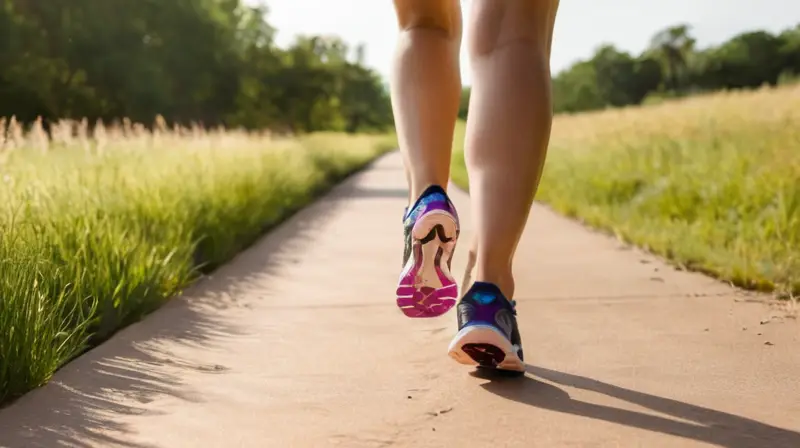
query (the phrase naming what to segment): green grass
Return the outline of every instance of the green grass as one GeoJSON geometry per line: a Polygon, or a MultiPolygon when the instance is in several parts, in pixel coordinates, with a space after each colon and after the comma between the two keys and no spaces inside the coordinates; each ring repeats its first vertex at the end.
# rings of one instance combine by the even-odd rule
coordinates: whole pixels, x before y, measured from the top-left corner
{"type": "MultiPolygon", "coordinates": [[[[640,108],[633,108],[559,117],[555,119],[548,159],[537,199],[568,216],[578,218],[591,226],[611,232],[623,240],[654,252],[687,269],[701,271],[745,288],[772,292],[783,297],[800,294],[800,121],[800,86],[788,86],[779,89],[709,95],[640,108]]],[[[454,153],[454,181],[464,187],[467,183],[463,162],[463,137],[458,137],[454,153]]]]}
{"type": "Polygon", "coordinates": [[[351,136],[323,134],[288,140],[272,140],[222,134],[197,137],[154,136],[117,140],[109,138],[103,150],[77,143],[56,145],[44,156],[31,145],[4,154],[0,163],[0,217],[0,404],[45,383],[62,364],[163,304],[193,280],[199,272],[211,270],[253,242],[263,232],[309,202],[322,191],[396,145],[393,136],[351,136]]]}

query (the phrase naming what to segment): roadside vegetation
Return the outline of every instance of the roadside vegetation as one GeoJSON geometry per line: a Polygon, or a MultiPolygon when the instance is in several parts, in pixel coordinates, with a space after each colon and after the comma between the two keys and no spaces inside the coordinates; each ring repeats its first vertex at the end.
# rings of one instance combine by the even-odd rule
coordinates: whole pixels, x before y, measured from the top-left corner
{"type": "Polygon", "coordinates": [[[92,135],[82,135],[86,124],[63,122],[53,127],[55,139],[49,141],[36,124],[28,134],[12,123],[0,164],[0,299],[0,403],[45,383],[62,364],[160,306],[202,273],[214,269],[339,180],[396,145],[394,137],[385,134],[363,135],[320,133],[294,138],[272,138],[265,134],[217,130],[156,128],[152,133],[140,126],[98,127],[92,135]]]}

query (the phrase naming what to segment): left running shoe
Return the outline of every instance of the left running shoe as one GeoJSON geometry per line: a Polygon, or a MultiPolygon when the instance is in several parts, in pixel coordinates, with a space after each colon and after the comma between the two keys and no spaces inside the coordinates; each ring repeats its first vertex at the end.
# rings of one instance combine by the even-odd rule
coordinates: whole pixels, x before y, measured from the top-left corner
{"type": "Polygon", "coordinates": [[[406,316],[416,318],[436,317],[444,314],[454,306],[458,297],[457,285],[450,272],[452,258],[460,231],[458,216],[453,204],[441,186],[430,186],[419,198],[413,206],[407,209],[404,218],[404,227],[405,247],[403,259],[403,268],[396,293],[398,306],[406,316]]]}

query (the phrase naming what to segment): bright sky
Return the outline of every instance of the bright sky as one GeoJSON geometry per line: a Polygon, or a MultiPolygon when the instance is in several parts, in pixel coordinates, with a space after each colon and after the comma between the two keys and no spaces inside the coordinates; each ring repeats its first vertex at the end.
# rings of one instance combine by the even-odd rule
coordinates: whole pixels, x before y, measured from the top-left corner
{"type": "MultiPolygon", "coordinates": [[[[555,28],[551,64],[554,72],[558,72],[577,60],[590,57],[596,47],[604,43],[611,43],[621,49],[636,53],[644,49],[655,32],[677,23],[689,23],[700,47],[719,43],[743,31],[761,29],[776,32],[800,23],[800,1],[784,0],[561,0],[555,28]]],[[[353,46],[362,42],[367,44],[366,63],[387,77],[391,65],[391,57],[396,37],[396,24],[391,0],[265,0],[270,9],[268,21],[278,29],[278,45],[288,45],[297,34],[337,34],[353,46]]],[[[470,72],[466,53],[462,51],[462,73],[464,84],[470,84],[470,72]]],[[[462,4],[467,12],[471,0],[462,0],[462,4]]]]}

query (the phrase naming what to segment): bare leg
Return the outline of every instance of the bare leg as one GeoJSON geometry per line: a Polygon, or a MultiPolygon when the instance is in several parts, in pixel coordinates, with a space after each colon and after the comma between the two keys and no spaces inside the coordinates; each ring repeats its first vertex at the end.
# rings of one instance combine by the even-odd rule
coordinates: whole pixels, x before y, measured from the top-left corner
{"type": "Polygon", "coordinates": [[[552,35],[558,0],[474,0],[470,17],[471,35],[468,44],[474,76],[466,137],[466,158],[477,239],[477,251],[475,280],[495,283],[509,299],[515,293],[512,269],[513,256],[526,223],[541,175],[550,133],[552,114],[549,59],[552,35]]]}
{"type": "Polygon", "coordinates": [[[459,65],[459,50],[461,38],[461,13],[459,0],[394,0],[400,31],[392,75],[391,96],[400,147],[403,154],[410,193],[410,202],[415,201],[429,185],[438,185],[446,189],[449,178],[452,141],[459,104],[461,85],[459,65]]]}

